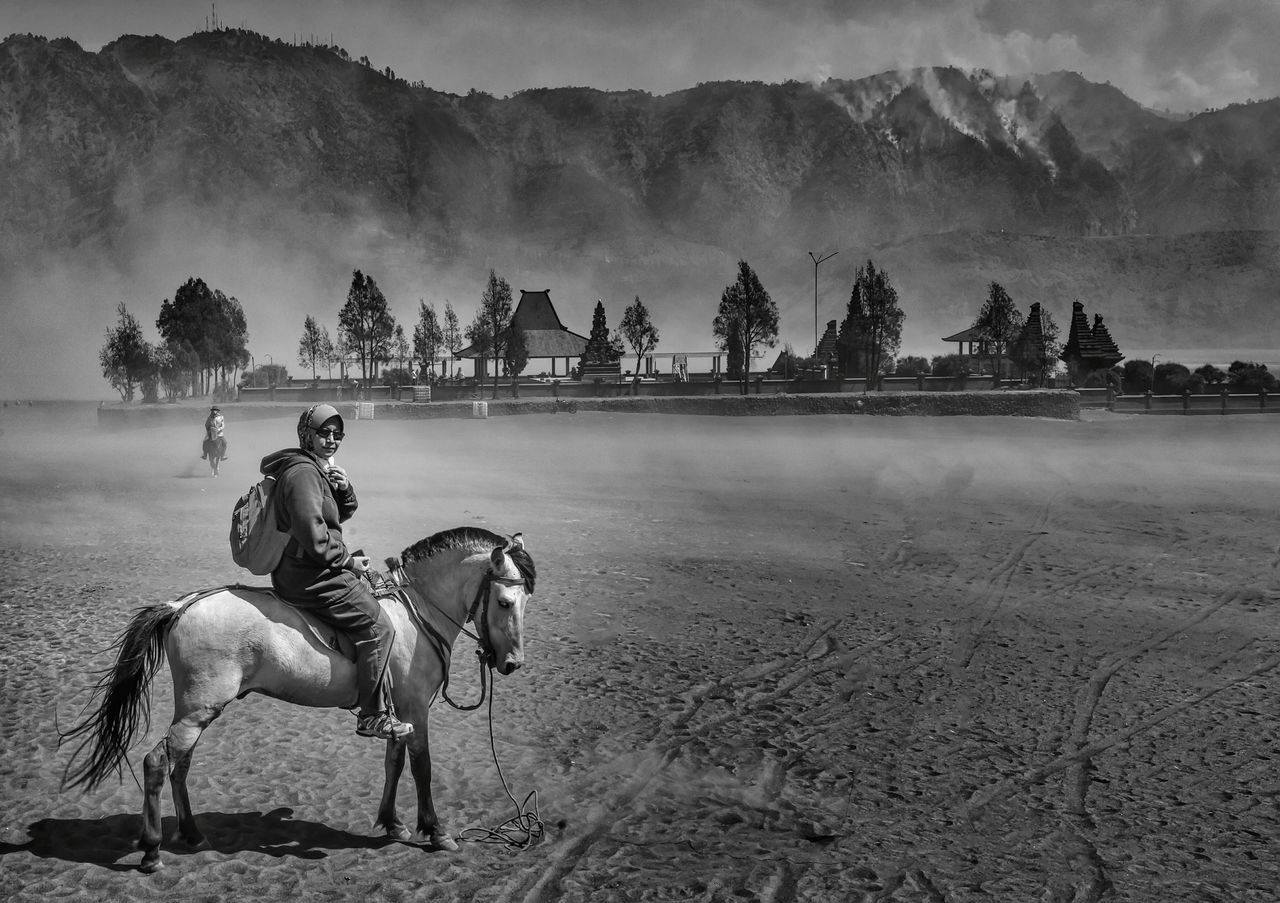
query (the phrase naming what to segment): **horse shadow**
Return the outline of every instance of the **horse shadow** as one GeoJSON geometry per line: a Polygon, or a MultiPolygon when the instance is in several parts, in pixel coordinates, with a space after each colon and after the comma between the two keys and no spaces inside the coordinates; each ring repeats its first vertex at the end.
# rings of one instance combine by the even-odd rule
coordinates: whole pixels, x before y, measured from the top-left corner
{"type": "MultiPolygon", "coordinates": [[[[197,814],[198,823],[209,843],[208,849],[223,854],[255,852],[277,857],[317,860],[326,858],[327,851],[380,848],[396,842],[384,835],[361,835],[313,821],[293,819],[293,809],[282,807],[266,812],[203,812],[197,814]]],[[[43,859],[98,865],[114,871],[129,871],[137,868],[137,863],[121,861],[137,854],[136,841],[141,832],[142,820],[139,814],[119,814],[93,819],[41,819],[28,826],[28,841],[23,844],[0,842],[0,857],[25,852],[43,859]]],[[[176,840],[166,840],[161,847],[169,855],[189,855],[197,851],[176,840]]],[[[176,817],[165,817],[163,821],[163,836],[170,839],[176,835],[176,817]]]]}

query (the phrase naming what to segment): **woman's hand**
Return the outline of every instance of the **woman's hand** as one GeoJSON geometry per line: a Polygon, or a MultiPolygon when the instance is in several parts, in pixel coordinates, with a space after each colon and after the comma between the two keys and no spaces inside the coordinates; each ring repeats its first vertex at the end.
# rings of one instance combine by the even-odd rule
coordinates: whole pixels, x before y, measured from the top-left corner
{"type": "Polygon", "coordinates": [[[370,567],[370,557],[359,555],[355,555],[351,558],[350,569],[358,575],[362,575],[368,571],[370,567]]]}
{"type": "Polygon", "coordinates": [[[326,477],[333,488],[339,490],[346,490],[350,485],[345,471],[340,465],[334,465],[329,465],[326,472],[326,477]]]}

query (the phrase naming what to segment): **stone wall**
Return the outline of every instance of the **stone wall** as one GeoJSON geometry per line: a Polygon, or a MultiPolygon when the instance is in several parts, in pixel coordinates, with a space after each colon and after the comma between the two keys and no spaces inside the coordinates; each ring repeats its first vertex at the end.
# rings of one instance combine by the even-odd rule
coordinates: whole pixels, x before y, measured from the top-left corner
{"type": "MultiPolygon", "coordinates": [[[[849,414],[897,416],[1021,416],[1074,420],[1080,417],[1080,396],[1072,390],[1011,390],[971,392],[924,392],[670,396],[651,396],[600,398],[513,398],[483,399],[490,417],[524,414],[567,413],[593,411],[734,416],[832,415],[849,414]]],[[[99,427],[114,429],[203,423],[208,406],[180,404],[149,405],[109,405],[98,408],[99,427]]],[[[451,402],[375,402],[376,419],[425,419],[474,417],[472,400],[451,402]]],[[[220,405],[228,422],[298,416],[305,402],[230,402],[220,405]]],[[[355,402],[335,402],[344,417],[355,421],[357,413],[355,402]]]]}

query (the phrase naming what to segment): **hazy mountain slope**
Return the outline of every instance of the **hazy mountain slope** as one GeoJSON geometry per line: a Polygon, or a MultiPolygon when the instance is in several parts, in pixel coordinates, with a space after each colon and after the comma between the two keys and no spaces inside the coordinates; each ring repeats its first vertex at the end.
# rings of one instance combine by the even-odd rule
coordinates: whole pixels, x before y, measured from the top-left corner
{"type": "Polygon", "coordinates": [[[669,349],[707,346],[715,305],[740,256],[749,259],[784,311],[784,335],[805,351],[813,317],[813,271],[807,250],[841,249],[821,271],[819,319],[839,317],[856,266],[871,257],[890,270],[904,300],[908,334],[925,343],[969,325],[991,280],[1005,284],[1022,307],[1040,300],[1064,323],[1074,299],[1105,315],[1119,343],[1215,346],[1276,334],[1276,241],[1270,231],[1280,229],[1280,101],[1241,105],[1175,122],[1143,108],[1113,88],[1066,72],[1019,79],[937,67],[815,84],[707,83],[664,96],[575,88],[529,90],[507,98],[448,95],[385,76],[331,48],[293,46],[246,32],[218,30],[180,40],[127,36],[92,54],[69,41],[13,35],[0,44],[0,278],[15,312],[86,303],[98,334],[120,298],[163,298],[184,275],[197,274],[243,298],[253,336],[283,350],[307,312],[332,320],[354,266],[379,275],[401,319],[411,319],[418,297],[439,303],[448,296],[468,320],[489,266],[520,287],[550,288],[565,322],[582,332],[597,297],[605,300],[613,323],[636,294],[653,310],[669,349]]]}

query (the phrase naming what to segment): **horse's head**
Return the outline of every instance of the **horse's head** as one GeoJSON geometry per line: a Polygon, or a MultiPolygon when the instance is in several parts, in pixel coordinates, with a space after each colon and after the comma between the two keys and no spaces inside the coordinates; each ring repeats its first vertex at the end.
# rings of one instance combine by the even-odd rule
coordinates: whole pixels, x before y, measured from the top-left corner
{"type": "Polygon", "coordinates": [[[533,561],[524,547],[522,534],[516,533],[505,545],[494,548],[490,555],[490,566],[484,580],[481,610],[474,615],[483,643],[487,663],[501,674],[508,675],[522,666],[524,661],[523,636],[525,607],[534,590],[536,573],[533,561]]]}

